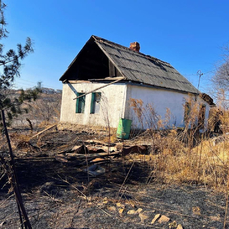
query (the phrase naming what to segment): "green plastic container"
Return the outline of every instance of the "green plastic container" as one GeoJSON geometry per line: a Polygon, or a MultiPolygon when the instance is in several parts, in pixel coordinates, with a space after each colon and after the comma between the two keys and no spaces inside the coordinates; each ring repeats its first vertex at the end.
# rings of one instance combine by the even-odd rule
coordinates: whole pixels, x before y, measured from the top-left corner
{"type": "Polygon", "coordinates": [[[117,138],[126,139],[130,138],[129,137],[131,126],[132,120],[126,119],[121,118],[119,121],[119,124],[117,130],[117,138]]]}

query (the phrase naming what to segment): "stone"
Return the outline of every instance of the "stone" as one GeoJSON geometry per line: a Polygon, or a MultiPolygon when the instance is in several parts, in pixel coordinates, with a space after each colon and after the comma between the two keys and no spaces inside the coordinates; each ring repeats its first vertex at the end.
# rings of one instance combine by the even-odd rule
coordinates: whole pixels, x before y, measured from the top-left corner
{"type": "Polygon", "coordinates": [[[142,208],[137,208],[139,209],[135,212],[140,213],[144,210],[142,208]]]}
{"type": "Polygon", "coordinates": [[[120,208],[118,209],[120,216],[122,216],[122,214],[125,208],[120,208]]]}
{"type": "Polygon", "coordinates": [[[194,215],[201,215],[201,211],[199,207],[197,206],[193,207],[192,206],[192,211],[194,215]]]}
{"type": "Polygon", "coordinates": [[[116,203],[116,207],[117,206],[120,217],[122,217],[122,214],[125,208],[125,205],[120,203],[116,203]]]}
{"type": "Polygon", "coordinates": [[[120,203],[116,203],[116,206],[119,208],[125,208],[125,205],[120,203]]]}
{"type": "Polygon", "coordinates": [[[180,223],[177,227],[177,229],[183,229],[182,225],[180,223]]]}
{"type": "Polygon", "coordinates": [[[134,210],[130,210],[126,213],[129,215],[134,215],[138,214],[138,212],[134,210]]]}
{"type": "Polygon", "coordinates": [[[158,221],[160,224],[169,222],[170,220],[170,218],[166,217],[168,216],[162,215],[158,221]]]}
{"type": "Polygon", "coordinates": [[[154,224],[156,221],[161,215],[160,214],[156,214],[154,218],[151,222],[151,224],[154,224]]]}
{"type": "Polygon", "coordinates": [[[110,206],[106,208],[109,209],[107,210],[114,212],[116,211],[116,207],[114,206],[110,206]]]}
{"type": "Polygon", "coordinates": [[[169,223],[169,229],[173,229],[177,228],[178,225],[176,221],[172,221],[174,222],[169,223]]]}
{"type": "Polygon", "coordinates": [[[107,204],[108,202],[108,198],[106,196],[103,200],[103,204],[107,204]]]}
{"type": "Polygon", "coordinates": [[[213,221],[220,221],[220,215],[219,214],[215,216],[210,216],[209,218],[213,221]]]}
{"type": "Polygon", "coordinates": [[[142,213],[139,213],[139,216],[141,220],[141,223],[144,223],[145,220],[149,218],[148,216],[142,213]]]}

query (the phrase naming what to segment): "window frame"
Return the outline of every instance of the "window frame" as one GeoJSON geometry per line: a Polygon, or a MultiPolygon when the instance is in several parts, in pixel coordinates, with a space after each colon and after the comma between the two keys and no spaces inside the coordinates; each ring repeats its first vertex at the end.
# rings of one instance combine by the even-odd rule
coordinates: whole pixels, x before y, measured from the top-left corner
{"type": "Polygon", "coordinates": [[[99,102],[98,102],[101,106],[101,92],[92,92],[91,99],[91,100],[90,114],[98,114],[99,112],[100,111],[96,112],[95,113],[95,108],[96,98],[96,94],[99,94],[100,95],[99,102]]]}
{"type": "Polygon", "coordinates": [[[75,113],[84,113],[85,109],[85,102],[86,96],[84,94],[86,93],[77,93],[77,97],[78,97],[80,98],[77,98],[76,101],[76,108],[75,113]],[[83,94],[85,96],[82,96],[83,94]],[[83,108],[82,106],[83,103],[83,108]],[[80,97],[78,96],[80,96],[82,97],[80,97]]]}

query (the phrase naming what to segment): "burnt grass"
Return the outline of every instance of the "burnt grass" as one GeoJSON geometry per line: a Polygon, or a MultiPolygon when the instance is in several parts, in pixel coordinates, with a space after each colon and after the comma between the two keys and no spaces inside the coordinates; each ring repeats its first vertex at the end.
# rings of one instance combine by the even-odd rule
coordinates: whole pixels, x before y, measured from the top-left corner
{"type": "MultiPolygon", "coordinates": [[[[14,152],[17,174],[25,206],[33,228],[63,228],[67,229],[74,228],[174,228],[171,223],[175,221],[184,228],[205,228],[214,229],[223,228],[225,212],[225,196],[206,187],[195,185],[174,185],[166,184],[157,179],[153,179],[147,183],[151,170],[148,164],[143,161],[134,162],[121,157],[115,158],[99,165],[105,169],[105,173],[96,177],[89,176],[85,171],[87,164],[85,159],[81,159],[62,162],[56,160],[55,156],[64,151],[70,150],[74,145],[78,145],[89,139],[95,139],[99,140],[102,137],[95,132],[82,130],[76,131],[63,131],[54,130],[45,132],[41,137],[30,140],[30,142],[20,142],[14,152]],[[156,214],[166,215],[171,220],[167,223],[161,224],[157,222],[152,225],[151,222],[156,214]],[[128,214],[128,211],[132,210],[136,211],[141,208],[143,211],[133,214],[128,214]],[[121,214],[120,208],[124,209],[121,214]]],[[[15,198],[5,175],[0,181],[0,228],[20,228],[20,223],[15,198]]]]}

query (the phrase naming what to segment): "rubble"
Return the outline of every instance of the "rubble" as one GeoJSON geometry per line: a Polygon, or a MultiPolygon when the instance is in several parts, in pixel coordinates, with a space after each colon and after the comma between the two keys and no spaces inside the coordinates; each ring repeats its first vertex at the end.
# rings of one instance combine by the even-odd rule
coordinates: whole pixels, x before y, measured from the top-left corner
{"type": "Polygon", "coordinates": [[[158,219],[158,223],[163,224],[164,224],[170,221],[170,218],[164,215],[160,215],[162,216],[158,219]]]}
{"type": "Polygon", "coordinates": [[[151,222],[151,224],[153,224],[159,219],[161,215],[160,214],[156,214],[151,222]]]}

